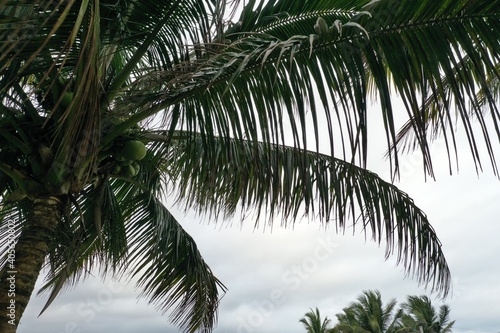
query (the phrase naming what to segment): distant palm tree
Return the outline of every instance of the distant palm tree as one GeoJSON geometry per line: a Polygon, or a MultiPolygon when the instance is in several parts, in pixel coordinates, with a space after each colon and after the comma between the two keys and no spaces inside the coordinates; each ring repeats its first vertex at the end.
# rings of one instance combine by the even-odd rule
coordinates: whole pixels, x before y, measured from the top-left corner
{"type": "Polygon", "coordinates": [[[347,308],[343,308],[344,313],[338,314],[336,315],[337,319],[337,323],[332,329],[327,332],[329,333],[369,333],[371,332],[361,327],[358,322],[353,311],[349,311],[347,308]]]}
{"type": "Polygon", "coordinates": [[[299,322],[303,324],[306,329],[307,333],[327,333],[329,329],[329,325],[331,320],[326,317],[322,320],[320,314],[319,310],[317,307],[314,311],[312,310],[306,313],[304,318],[300,319],[299,322]]]}
{"type": "Polygon", "coordinates": [[[338,322],[330,332],[333,333],[395,333],[399,327],[402,310],[396,310],[396,300],[392,299],[384,306],[381,299],[381,295],[379,291],[364,291],[363,295],[359,296],[355,302],[351,303],[348,307],[344,308],[342,313],[336,315],[338,322]]]}
{"type": "Polygon", "coordinates": [[[450,333],[455,322],[456,321],[450,321],[450,309],[448,305],[441,305],[438,312],[437,312],[428,296],[408,296],[407,301],[401,305],[405,313],[402,317],[402,326],[407,330],[401,330],[401,332],[442,333],[450,333]]]}

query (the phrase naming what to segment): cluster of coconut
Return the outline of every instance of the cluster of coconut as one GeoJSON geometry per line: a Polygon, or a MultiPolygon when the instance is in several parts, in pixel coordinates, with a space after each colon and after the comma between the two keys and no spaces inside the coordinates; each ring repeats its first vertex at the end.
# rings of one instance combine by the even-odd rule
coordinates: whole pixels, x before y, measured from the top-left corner
{"type": "Polygon", "coordinates": [[[111,171],[111,174],[123,176],[129,178],[136,176],[140,170],[140,166],[138,162],[144,158],[147,152],[147,149],[143,142],[136,140],[129,140],[124,142],[121,148],[118,152],[114,157],[116,162],[111,171]]]}

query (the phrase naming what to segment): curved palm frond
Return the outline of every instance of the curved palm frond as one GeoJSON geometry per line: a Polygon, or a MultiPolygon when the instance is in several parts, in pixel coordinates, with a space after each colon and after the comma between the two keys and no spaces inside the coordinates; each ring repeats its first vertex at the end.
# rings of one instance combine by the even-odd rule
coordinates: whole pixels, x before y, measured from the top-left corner
{"type": "Polygon", "coordinates": [[[138,287],[143,290],[142,295],[148,297],[158,308],[164,312],[170,308],[174,308],[171,316],[172,322],[179,325],[188,332],[193,332],[201,328],[206,331],[210,331],[216,321],[216,316],[219,298],[219,289],[225,289],[221,282],[213,276],[212,272],[201,256],[194,241],[181,227],[175,219],[161,203],[148,196],[136,196],[135,200],[142,206],[135,206],[132,201],[129,209],[135,209],[136,217],[130,227],[130,244],[131,248],[129,262],[126,268],[132,272],[132,276],[139,276],[138,287]],[[149,207],[144,207],[144,201],[149,201],[149,207]]]}
{"type": "Polygon", "coordinates": [[[190,132],[179,131],[172,134],[161,132],[143,134],[143,139],[157,142],[155,148],[168,162],[167,173],[172,183],[170,188],[187,209],[196,209],[217,217],[231,217],[240,207],[244,212],[256,209],[256,227],[264,207],[263,215],[271,226],[274,216],[281,215],[282,226],[287,226],[287,221],[295,221],[303,215],[316,218],[326,223],[335,223],[338,232],[343,232],[352,225],[354,233],[357,226],[379,243],[386,241],[386,256],[396,253],[398,263],[404,266],[408,274],[414,275],[420,283],[432,283],[432,288],[447,294],[450,281],[450,273],[438,239],[426,216],[406,194],[393,185],[384,181],[374,173],[339,159],[327,155],[276,145],[216,137],[211,139],[210,149],[206,149],[206,138],[190,132]]]}
{"type": "MultiPolygon", "coordinates": [[[[224,6],[224,2],[211,0],[201,2],[192,0],[154,2],[103,0],[96,2],[84,0],[74,0],[65,2],[56,0],[42,1],[12,1],[3,5],[0,10],[2,31],[0,46],[2,53],[0,60],[0,74],[11,73],[21,78],[34,73],[50,70],[58,71],[65,66],[70,68],[88,59],[81,58],[85,52],[94,53],[102,56],[102,69],[107,70],[115,54],[123,57],[120,68],[114,68],[114,75],[130,78],[132,71],[139,69],[138,64],[147,65],[149,69],[158,61],[162,61],[158,68],[183,61],[186,45],[203,37],[210,38],[219,15],[214,9],[224,6]],[[50,50],[50,54],[56,62],[48,60],[46,50],[50,50]],[[89,39],[92,34],[97,34],[91,44],[89,39]],[[23,65],[18,68],[11,65],[19,62],[23,65]],[[98,47],[90,52],[89,47],[98,47]],[[126,68],[124,71],[115,71],[126,68]]],[[[120,80],[115,84],[118,88],[126,81],[120,80]]]]}
{"type": "Polygon", "coordinates": [[[316,23],[318,16],[323,17],[332,21],[338,20],[345,21],[363,13],[360,8],[370,1],[365,1],[337,0],[334,5],[329,1],[303,1],[299,2],[287,1],[272,1],[258,2],[254,0],[248,2],[236,22],[230,22],[228,29],[223,33],[226,38],[234,38],[234,34],[254,32],[266,33],[275,36],[281,36],[285,39],[291,36],[305,34],[316,23]]]}
{"type": "Polygon", "coordinates": [[[211,331],[215,323],[220,291],[224,291],[225,287],[213,274],[201,256],[193,240],[159,200],[164,192],[162,182],[161,155],[149,154],[142,163],[142,171],[134,180],[118,178],[111,180],[103,180],[102,184],[89,187],[77,202],[67,202],[74,207],[68,212],[65,223],[60,224],[49,258],[46,283],[39,292],[50,291],[49,299],[42,312],[46,309],[64,287],[73,285],[86,276],[95,268],[99,269],[104,277],[108,272],[117,277],[137,277],[137,287],[142,290],[141,296],[146,297],[162,311],[173,310],[171,314],[172,322],[178,325],[186,332],[193,332],[199,329],[211,331]]]}
{"type": "MultiPolygon", "coordinates": [[[[175,70],[152,73],[137,79],[134,91],[152,82],[162,87],[162,93],[131,95],[130,100],[137,100],[138,120],[162,110],[169,124],[180,123],[187,127],[242,138],[272,140],[276,143],[285,143],[284,133],[290,133],[296,146],[307,146],[307,130],[312,132],[317,142],[321,131],[327,130],[333,154],[333,140],[345,140],[344,149],[351,149],[347,156],[359,155],[361,164],[365,161],[367,145],[367,100],[370,94],[378,94],[389,147],[396,141],[396,113],[394,109],[392,91],[398,92],[406,108],[406,115],[412,122],[419,147],[423,154],[425,172],[432,174],[432,160],[428,145],[426,126],[420,111],[425,104],[425,96],[429,93],[443,101],[440,113],[442,119],[453,119],[456,111],[462,125],[446,122],[447,130],[454,130],[461,126],[466,130],[473,157],[478,161],[478,144],[471,127],[469,104],[477,104],[477,91],[482,91],[483,96],[492,96],[488,84],[479,77],[498,77],[497,57],[499,46],[495,33],[499,20],[499,3],[488,1],[441,3],[429,1],[409,5],[398,1],[387,0],[369,3],[340,2],[348,16],[340,23],[335,16],[326,24],[332,28],[327,34],[317,35],[311,20],[304,27],[302,17],[322,16],[326,4],[320,1],[316,8],[309,0],[297,5],[298,11],[304,7],[304,12],[295,16],[281,7],[286,1],[274,1],[265,6],[266,14],[262,16],[249,5],[241,15],[241,22],[259,22],[265,18],[269,23],[257,25],[256,30],[238,32],[228,36],[236,39],[203,62],[194,62],[182,66],[186,74],[179,76],[175,70]],[[456,67],[468,61],[466,77],[456,75],[456,67]],[[325,117],[329,126],[325,129],[319,126],[320,115],[325,117]],[[442,83],[444,76],[453,89],[446,90],[442,83]],[[301,35],[296,35],[295,27],[306,28],[301,35]],[[274,98],[262,96],[263,90],[274,98]]],[[[396,150],[391,165],[398,171],[398,154],[396,150]]],[[[494,165],[494,152],[489,148],[488,153],[494,165]]],[[[494,127],[498,122],[496,116],[491,119],[494,127]]],[[[488,105],[497,108],[490,97],[488,105]]],[[[492,139],[488,137],[485,143],[488,147],[492,139]]],[[[449,141],[449,149],[453,152],[453,143],[449,141]]]]}
{"type": "Polygon", "coordinates": [[[451,321],[450,320],[450,309],[448,305],[442,305],[439,310],[438,320],[439,326],[439,332],[444,333],[450,333],[452,332],[452,328],[455,324],[455,320],[451,321]]]}
{"type": "MultiPolygon", "coordinates": [[[[500,71],[500,64],[495,62],[496,72],[484,78],[479,78],[488,89],[479,89],[475,90],[475,98],[469,101],[469,117],[471,120],[471,127],[474,123],[480,126],[483,132],[484,141],[488,149],[491,153],[494,148],[494,140],[487,132],[492,130],[496,131],[498,136],[499,129],[494,121],[492,129],[488,121],[488,113],[492,119],[496,119],[500,118],[500,114],[497,106],[500,95],[500,82],[498,74],[500,71]]],[[[423,104],[419,116],[426,128],[427,139],[430,143],[443,136],[449,137],[450,143],[445,143],[454,147],[451,151],[455,151],[456,168],[458,168],[458,160],[456,142],[456,135],[452,124],[458,120],[456,118],[444,118],[441,113],[443,107],[443,103],[447,103],[442,97],[430,91],[423,104]]],[[[415,117],[411,117],[399,130],[395,141],[386,155],[391,154],[391,149],[396,149],[403,153],[405,151],[410,152],[419,149],[418,142],[415,133],[415,117]]],[[[469,66],[473,66],[472,59],[466,57],[464,61],[456,65],[454,69],[456,79],[460,80],[468,77],[469,66]]],[[[452,101],[453,99],[451,91],[453,88],[446,76],[443,76],[440,85],[444,93],[448,100],[452,101]]],[[[494,159],[494,154],[492,154],[492,168],[495,174],[499,174],[494,159]]],[[[448,151],[449,169],[450,174],[454,171],[451,162],[450,150],[448,151]]],[[[479,159],[476,159],[476,171],[481,171],[483,167],[479,159]]]]}

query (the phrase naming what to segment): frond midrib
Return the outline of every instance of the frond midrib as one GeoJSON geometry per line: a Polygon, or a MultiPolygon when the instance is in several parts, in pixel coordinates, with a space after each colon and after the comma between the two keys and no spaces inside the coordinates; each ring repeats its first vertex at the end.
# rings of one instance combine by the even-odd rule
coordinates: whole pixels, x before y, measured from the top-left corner
{"type": "MultiPolygon", "coordinates": [[[[449,17],[444,20],[438,20],[424,21],[401,25],[388,27],[369,32],[369,35],[374,36],[389,35],[387,34],[399,33],[403,30],[407,30],[437,24],[437,23],[441,25],[453,21],[457,22],[469,19],[477,19],[482,20],[489,18],[500,17],[500,13],[495,15],[480,15],[462,16],[459,18],[453,18],[449,17]]],[[[198,85],[184,94],[180,94],[172,97],[169,103],[167,101],[167,106],[174,104],[176,100],[181,100],[192,95],[201,90],[207,89],[208,87],[220,84],[230,79],[233,73],[229,73],[225,75],[221,75],[218,79],[202,84],[198,85]]],[[[349,36],[344,38],[323,42],[314,46],[314,50],[319,50],[326,49],[334,45],[355,41],[355,39],[364,38],[364,35],[358,35],[356,36],[349,36]]],[[[264,63],[258,62],[243,69],[240,74],[250,73],[255,70],[269,65],[273,65],[280,56],[278,54],[274,56],[270,56],[264,63]]],[[[299,49],[295,51],[295,54],[310,52],[310,46],[302,45],[299,49]]]]}
{"type": "Polygon", "coordinates": [[[362,12],[351,10],[345,10],[336,9],[332,10],[320,10],[314,11],[299,15],[291,16],[285,19],[279,19],[274,22],[256,30],[256,32],[265,33],[271,31],[275,28],[299,22],[309,20],[307,19],[315,18],[322,14],[331,16],[335,15],[339,15],[354,16],[359,14],[362,12]]]}
{"type": "Polygon", "coordinates": [[[455,22],[465,21],[482,20],[493,18],[500,18],[500,14],[495,14],[489,15],[486,14],[482,15],[475,15],[453,16],[435,19],[415,21],[414,23],[398,25],[385,28],[381,29],[377,31],[373,31],[373,33],[380,32],[399,32],[402,30],[406,30],[414,28],[423,27],[434,25],[442,25],[446,23],[455,22]]]}

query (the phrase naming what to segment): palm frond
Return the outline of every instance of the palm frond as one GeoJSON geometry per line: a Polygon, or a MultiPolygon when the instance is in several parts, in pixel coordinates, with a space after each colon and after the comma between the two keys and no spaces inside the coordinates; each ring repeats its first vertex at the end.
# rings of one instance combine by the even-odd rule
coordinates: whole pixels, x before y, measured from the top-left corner
{"type": "Polygon", "coordinates": [[[447,333],[451,331],[452,326],[454,325],[454,321],[450,321],[450,309],[447,304],[440,306],[438,313],[427,296],[423,295],[424,296],[408,296],[406,302],[402,304],[402,308],[406,312],[404,322],[407,327],[415,329],[421,327],[427,331],[447,333]]]}
{"type": "MultiPolygon", "coordinates": [[[[500,63],[495,63],[496,72],[484,78],[473,78],[482,81],[487,88],[479,89],[474,90],[475,98],[469,101],[468,110],[472,125],[478,126],[483,133],[484,142],[488,150],[493,153],[494,145],[494,140],[488,133],[488,131],[494,131],[498,134],[499,130],[496,124],[496,119],[500,118],[499,110],[497,106],[499,98],[500,82],[498,74],[500,67],[500,63]],[[490,126],[488,115],[494,120],[490,126]]],[[[441,97],[445,95],[448,101],[453,101],[451,90],[452,84],[445,75],[438,86],[442,87],[443,95],[436,94],[432,91],[429,91],[422,106],[419,117],[426,128],[427,141],[432,142],[442,137],[449,137],[450,144],[446,139],[446,144],[454,148],[450,150],[455,152],[456,167],[458,168],[458,160],[456,142],[456,135],[453,123],[457,121],[457,113],[453,118],[449,117],[444,118],[442,112],[443,104],[448,102],[441,97]]],[[[418,141],[415,134],[416,122],[414,116],[399,129],[396,140],[390,148],[409,153],[419,149],[418,141]]],[[[469,68],[473,66],[472,59],[466,57],[463,62],[459,63],[454,69],[455,77],[458,80],[468,77],[469,68]]],[[[492,153],[492,169],[497,174],[498,172],[494,155],[492,153]]],[[[453,171],[452,163],[450,154],[448,154],[449,166],[450,175],[453,171]]],[[[483,168],[479,159],[476,162],[476,168],[478,172],[483,168]]],[[[387,155],[392,153],[388,150],[387,155]]]]}
{"type": "Polygon", "coordinates": [[[432,282],[433,288],[446,294],[449,287],[450,273],[438,239],[426,216],[406,194],[371,172],[347,162],[326,155],[283,146],[222,138],[210,138],[209,150],[204,137],[191,135],[187,132],[175,132],[177,140],[170,140],[168,135],[156,137],[148,136],[151,140],[155,139],[158,144],[157,148],[168,162],[167,171],[172,183],[170,187],[186,209],[198,209],[200,213],[207,212],[215,217],[230,217],[240,208],[244,211],[256,211],[256,227],[262,214],[272,226],[273,218],[279,215],[282,226],[286,226],[288,221],[294,221],[304,216],[317,218],[326,223],[335,223],[338,232],[343,232],[352,225],[354,233],[358,226],[379,243],[386,241],[388,256],[396,252],[397,260],[422,283],[432,282]]]}
{"type": "Polygon", "coordinates": [[[96,269],[101,270],[102,275],[117,274],[118,268],[126,260],[127,248],[127,240],[125,229],[126,216],[124,216],[118,198],[120,191],[120,187],[113,186],[112,182],[106,181],[96,187],[91,185],[85,189],[85,193],[77,199],[66,199],[65,206],[64,222],[59,224],[51,247],[46,266],[47,270],[45,278],[45,284],[39,289],[39,294],[49,292],[49,297],[41,312],[42,314],[62,291],[77,284],[81,280],[86,278],[96,269]]]}
{"type": "Polygon", "coordinates": [[[203,38],[208,41],[215,33],[214,26],[219,23],[214,12],[216,4],[224,6],[220,1],[171,1],[152,4],[134,0],[122,1],[109,0],[101,1],[63,1],[47,0],[42,2],[36,1],[14,1],[2,6],[1,13],[5,20],[0,21],[2,30],[0,66],[0,92],[2,96],[20,82],[24,82],[22,89],[27,90],[30,84],[34,86],[30,94],[37,96],[51,119],[56,121],[57,131],[52,140],[57,149],[51,172],[47,179],[49,185],[63,193],[65,184],[72,176],[80,181],[72,186],[81,190],[96,170],[101,131],[101,120],[109,105],[123,87],[130,83],[130,79],[153,69],[168,68],[185,58],[186,47],[203,38]],[[76,153],[73,147],[80,147],[76,153]],[[43,103],[49,99],[52,103],[43,103]]]}
{"type": "MultiPolygon", "coordinates": [[[[478,104],[477,92],[481,91],[483,96],[493,96],[487,83],[479,77],[498,77],[497,58],[499,44],[495,34],[499,19],[499,2],[435,3],[416,4],[406,6],[400,2],[386,0],[372,3],[368,6],[347,2],[343,10],[351,14],[338,24],[344,29],[334,28],[328,36],[317,35],[312,24],[298,36],[294,27],[301,25],[305,16],[322,16],[323,2],[316,7],[306,0],[302,14],[294,16],[280,7],[284,1],[271,2],[266,7],[266,17],[271,17],[272,25],[261,24],[253,31],[240,31],[229,45],[221,47],[214,55],[202,61],[187,62],[177,69],[152,73],[137,78],[128,100],[136,101],[137,121],[162,110],[168,124],[177,124],[208,133],[215,132],[222,136],[229,135],[242,139],[269,140],[281,144],[285,143],[285,133],[289,133],[295,146],[307,147],[317,145],[306,133],[312,133],[317,141],[321,131],[328,132],[330,149],[334,155],[334,141],[342,140],[343,151],[350,149],[349,157],[357,155],[362,166],[366,158],[368,97],[376,93],[380,99],[388,146],[397,141],[396,121],[400,116],[411,118],[418,146],[424,157],[424,171],[432,175],[432,162],[425,122],[420,111],[425,104],[425,96],[430,92],[442,101],[439,115],[443,119],[453,119],[456,112],[461,122],[457,124],[446,121],[447,130],[465,129],[474,160],[479,163],[479,142],[471,129],[470,106],[478,104]],[[406,113],[395,114],[393,90],[398,92],[406,108],[406,113]],[[132,94],[152,82],[162,89],[151,94],[132,94]],[[456,67],[467,62],[467,77],[457,76],[456,67]],[[442,84],[444,76],[453,89],[445,90],[442,84]],[[325,130],[318,125],[324,117],[328,125],[325,130]],[[366,11],[371,15],[358,15],[366,11]]],[[[258,22],[262,17],[248,5],[241,16],[242,21],[258,22]]],[[[494,150],[490,148],[493,139],[487,133],[487,128],[483,126],[488,155],[495,166],[494,150]]],[[[391,164],[397,174],[399,151],[393,151],[391,164]]],[[[445,137],[450,152],[454,152],[453,137],[445,137]]],[[[498,116],[492,118],[493,128],[498,128],[498,116]]],[[[493,99],[489,98],[489,105],[496,109],[493,99]]],[[[337,27],[334,20],[326,24],[337,27]]]]}
{"type": "Polygon", "coordinates": [[[138,287],[143,290],[142,295],[146,297],[162,311],[172,308],[171,319],[174,324],[178,324],[185,332],[193,332],[200,328],[205,330],[210,331],[216,321],[217,308],[219,299],[219,289],[225,290],[222,283],[216,278],[202,258],[193,239],[185,232],[175,219],[157,199],[144,195],[135,198],[136,202],[129,202],[129,209],[134,210],[135,218],[129,227],[131,252],[126,269],[131,271],[133,276],[138,276],[138,287]]]}
{"type": "Polygon", "coordinates": [[[133,179],[118,178],[104,181],[99,186],[89,186],[79,200],[68,202],[68,210],[64,223],[60,224],[49,256],[46,282],[39,292],[50,292],[44,311],[62,290],[76,284],[80,279],[85,278],[94,269],[99,269],[103,276],[110,274],[119,277],[138,277],[137,287],[142,290],[141,296],[146,297],[162,311],[172,310],[171,316],[172,322],[178,325],[187,332],[193,332],[199,329],[211,331],[215,323],[220,291],[226,289],[213,274],[202,258],[193,240],[159,200],[164,192],[162,182],[161,155],[150,154],[142,163],[141,174],[133,179]]]}

